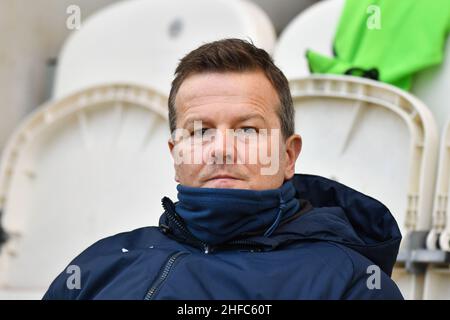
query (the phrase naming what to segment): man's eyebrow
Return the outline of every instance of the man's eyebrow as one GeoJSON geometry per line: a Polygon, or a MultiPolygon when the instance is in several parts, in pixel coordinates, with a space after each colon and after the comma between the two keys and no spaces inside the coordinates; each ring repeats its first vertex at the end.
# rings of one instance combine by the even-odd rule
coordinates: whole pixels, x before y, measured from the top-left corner
{"type": "MultiPolygon", "coordinates": [[[[248,114],[245,114],[236,118],[235,123],[240,123],[249,120],[254,119],[254,118],[262,120],[264,122],[266,122],[266,120],[261,114],[257,113],[252,113],[248,114]]],[[[188,117],[183,121],[182,126],[183,127],[189,124],[193,124],[196,121],[201,121],[205,123],[209,123],[210,121],[209,117],[202,118],[198,116],[190,116],[192,117],[188,117]]]]}
{"type": "Polygon", "coordinates": [[[261,114],[257,113],[252,113],[248,114],[241,116],[237,118],[237,122],[242,122],[255,118],[257,118],[265,122],[266,120],[261,114]]]}
{"type": "Polygon", "coordinates": [[[190,116],[192,117],[188,117],[183,121],[182,126],[183,127],[189,124],[193,124],[196,121],[208,122],[208,119],[202,119],[201,117],[197,116],[190,116]]]}

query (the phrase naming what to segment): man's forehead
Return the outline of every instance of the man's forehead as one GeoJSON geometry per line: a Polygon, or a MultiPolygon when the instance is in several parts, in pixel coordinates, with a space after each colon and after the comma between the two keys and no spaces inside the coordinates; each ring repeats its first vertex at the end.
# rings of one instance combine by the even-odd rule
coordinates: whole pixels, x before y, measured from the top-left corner
{"type": "Polygon", "coordinates": [[[261,108],[273,109],[279,105],[279,101],[277,93],[263,73],[255,71],[256,72],[232,73],[216,73],[196,74],[189,77],[182,83],[178,92],[175,103],[180,114],[188,109],[210,104],[224,104],[230,106],[237,104],[247,105],[251,110],[252,107],[261,108]]]}
{"type": "Polygon", "coordinates": [[[238,75],[220,74],[215,73],[211,74],[196,74],[189,77],[183,81],[178,91],[177,98],[185,100],[190,99],[206,97],[225,96],[233,97],[247,95],[252,92],[251,88],[255,86],[253,81],[249,81],[250,79],[239,77],[238,75]]]}

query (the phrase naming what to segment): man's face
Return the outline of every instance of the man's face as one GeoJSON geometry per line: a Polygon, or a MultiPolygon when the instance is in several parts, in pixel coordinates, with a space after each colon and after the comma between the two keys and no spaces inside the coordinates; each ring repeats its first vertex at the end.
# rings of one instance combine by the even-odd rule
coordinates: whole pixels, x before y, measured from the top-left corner
{"type": "Polygon", "coordinates": [[[301,150],[301,139],[299,135],[293,135],[287,139],[282,136],[278,114],[279,100],[277,93],[270,82],[261,71],[240,73],[211,73],[195,74],[185,79],[178,91],[175,102],[177,118],[177,131],[185,132],[183,138],[169,138],[169,148],[175,163],[176,181],[183,185],[194,187],[247,189],[258,190],[279,188],[285,180],[292,178],[295,168],[295,162],[301,150]]]}

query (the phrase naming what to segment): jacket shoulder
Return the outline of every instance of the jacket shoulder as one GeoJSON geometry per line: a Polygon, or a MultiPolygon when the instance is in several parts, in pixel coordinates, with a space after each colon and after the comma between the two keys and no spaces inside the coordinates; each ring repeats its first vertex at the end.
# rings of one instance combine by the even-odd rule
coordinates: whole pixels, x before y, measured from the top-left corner
{"type": "Polygon", "coordinates": [[[132,260],[150,247],[169,247],[174,246],[173,242],[161,233],[157,227],[145,227],[106,237],[92,244],[73,259],[51,284],[42,299],[79,299],[85,290],[68,290],[67,282],[70,280],[71,272],[79,271],[84,284],[87,280],[94,281],[107,271],[114,271],[118,264],[125,264],[134,261],[132,260]],[[123,253],[132,253],[125,257],[123,253]]]}

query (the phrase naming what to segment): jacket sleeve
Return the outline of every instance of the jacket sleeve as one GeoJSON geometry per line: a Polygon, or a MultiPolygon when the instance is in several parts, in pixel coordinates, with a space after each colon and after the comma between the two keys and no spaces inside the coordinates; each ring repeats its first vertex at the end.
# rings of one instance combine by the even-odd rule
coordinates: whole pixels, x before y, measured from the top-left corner
{"type": "Polygon", "coordinates": [[[344,295],[342,299],[355,300],[402,300],[404,299],[400,291],[394,281],[382,271],[379,274],[379,282],[373,278],[370,278],[378,276],[374,273],[374,274],[363,272],[356,274],[354,280],[344,295]]]}
{"type": "Polygon", "coordinates": [[[65,268],[65,270],[59,274],[57,278],[53,281],[42,298],[42,300],[68,300],[77,299],[78,294],[80,290],[75,288],[71,289],[68,280],[70,283],[70,278],[71,274],[67,273],[65,268]]]}
{"type": "Polygon", "coordinates": [[[379,267],[366,258],[355,252],[347,248],[347,252],[353,264],[353,274],[352,279],[343,295],[342,299],[365,300],[402,300],[404,299],[399,289],[393,280],[379,267]]]}
{"type": "Polygon", "coordinates": [[[100,255],[98,250],[105,251],[100,247],[107,245],[106,240],[100,240],[89,247],[72,260],[60,274],[55,278],[42,298],[44,300],[61,300],[84,299],[85,289],[89,279],[90,269],[98,263],[98,259],[95,258],[100,255]]]}

